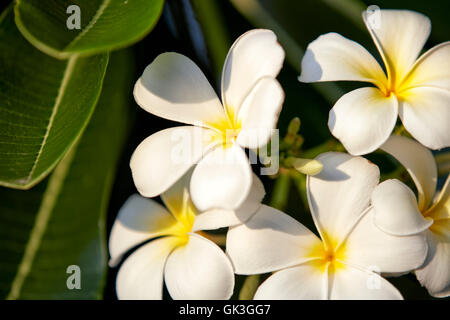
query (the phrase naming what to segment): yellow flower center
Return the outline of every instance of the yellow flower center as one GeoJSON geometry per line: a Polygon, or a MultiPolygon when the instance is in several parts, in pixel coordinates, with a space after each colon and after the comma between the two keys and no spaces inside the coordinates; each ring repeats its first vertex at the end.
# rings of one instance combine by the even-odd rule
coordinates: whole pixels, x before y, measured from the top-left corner
{"type": "Polygon", "coordinates": [[[183,205],[177,210],[172,210],[171,212],[177,221],[177,222],[172,228],[170,234],[177,237],[180,241],[180,245],[187,244],[189,238],[189,234],[192,230],[192,229],[197,212],[195,207],[190,199],[187,199],[183,205]]]}
{"type": "Polygon", "coordinates": [[[313,265],[318,271],[323,272],[328,271],[330,273],[336,272],[337,270],[345,268],[345,264],[343,262],[346,256],[346,248],[345,243],[340,244],[328,236],[324,236],[325,240],[318,243],[312,247],[310,252],[308,256],[313,257],[313,265]]]}
{"type": "Polygon", "coordinates": [[[380,90],[387,99],[393,94],[399,99],[406,97],[407,92],[410,88],[413,77],[411,76],[407,76],[399,82],[396,75],[390,75],[392,76],[382,79],[378,79],[377,85],[380,90]]]}
{"type": "Polygon", "coordinates": [[[213,138],[219,141],[221,141],[224,148],[229,146],[235,142],[241,130],[242,126],[241,121],[235,115],[235,111],[232,107],[227,107],[225,112],[225,116],[221,118],[214,122],[209,123],[210,126],[217,131],[217,135],[213,138]]]}

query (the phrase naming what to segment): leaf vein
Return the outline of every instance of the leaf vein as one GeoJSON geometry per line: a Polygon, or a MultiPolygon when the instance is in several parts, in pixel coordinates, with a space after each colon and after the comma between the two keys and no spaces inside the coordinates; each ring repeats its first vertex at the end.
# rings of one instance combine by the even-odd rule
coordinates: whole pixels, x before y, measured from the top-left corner
{"type": "Polygon", "coordinates": [[[38,163],[41,156],[50,132],[53,122],[58,110],[64,95],[64,92],[67,86],[75,64],[78,56],[74,55],[68,61],[59,90],[58,89],[58,94],[56,98],[54,107],[51,114],[47,128],[40,148],[35,161],[26,180],[26,181],[30,181],[38,163]]]}
{"type": "Polygon", "coordinates": [[[95,24],[101,16],[110,2],[110,0],[104,0],[102,4],[99,8],[96,13],[88,24],[84,29],[84,30],[77,35],[63,50],[64,51],[74,46],[74,44],[80,40],[95,24]]]}

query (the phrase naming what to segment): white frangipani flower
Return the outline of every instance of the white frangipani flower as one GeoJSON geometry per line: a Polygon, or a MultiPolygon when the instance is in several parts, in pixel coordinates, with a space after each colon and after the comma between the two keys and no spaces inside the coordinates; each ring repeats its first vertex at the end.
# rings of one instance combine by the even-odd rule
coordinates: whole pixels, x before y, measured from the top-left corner
{"type": "Polygon", "coordinates": [[[394,286],[380,276],[379,272],[402,272],[414,269],[422,264],[427,254],[427,248],[425,238],[422,234],[404,237],[388,235],[373,224],[374,211],[370,204],[371,195],[379,180],[379,168],[363,158],[341,153],[329,152],[317,157],[323,165],[323,171],[315,176],[307,176],[307,192],[310,209],[321,239],[293,218],[277,210],[263,205],[247,223],[229,229],[226,250],[233,263],[236,274],[254,274],[278,271],[268,278],[257,290],[255,299],[402,299],[401,295],[394,286]]]}
{"type": "Polygon", "coordinates": [[[160,117],[193,125],[166,129],[158,132],[145,139],[137,148],[132,156],[130,163],[135,184],[139,192],[145,197],[154,197],[165,191],[196,163],[190,186],[190,192],[194,203],[201,212],[213,208],[236,209],[246,199],[252,184],[252,176],[250,164],[243,148],[257,148],[267,144],[276,125],[284,98],[284,92],[275,78],[281,69],[285,54],[272,31],[258,29],[247,32],[235,41],[226,58],[222,75],[222,103],[201,71],[189,58],[177,53],[164,53],[158,56],[146,69],[134,87],[134,96],[137,103],[145,110],[160,117]],[[182,161],[173,161],[174,137],[181,129],[184,133],[180,136],[187,136],[184,141],[186,155],[182,161]]]}
{"type": "Polygon", "coordinates": [[[415,141],[405,137],[393,135],[381,148],[396,158],[407,170],[415,184],[418,192],[418,202],[411,189],[398,180],[387,180],[376,187],[372,197],[372,201],[374,208],[374,223],[382,230],[390,234],[401,236],[415,234],[425,231],[428,244],[428,254],[424,264],[414,272],[421,284],[426,287],[431,295],[437,297],[445,297],[450,295],[450,178],[448,177],[440,193],[436,195],[437,168],[431,152],[415,141]]]}
{"type": "Polygon", "coordinates": [[[376,86],[360,88],[350,92],[341,97],[330,111],[328,125],[333,135],[340,140],[351,154],[358,155],[370,153],[380,147],[390,136],[399,115],[406,130],[419,142],[432,149],[437,149],[450,146],[450,42],[444,42],[430,49],[417,59],[420,52],[430,33],[431,27],[430,20],[422,14],[405,10],[380,10],[377,23],[372,25],[368,19],[368,12],[363,13],[364,21],[383,60],[387,75],[371,54],[359,44],[336,33],[329,33],[321,36],[309,45],[302,61],[302,72],[298,80],[305,82],[332,81],[344,80],[369,82],[376,86]]]}
{"type": "Polygon", "coordinates": [[[225,253],[213,242],[207,239],[201,230],[215,229],[245,222],[259,207],[264,194],[264,189],[259,179],[254,175],[253,185],[250,195],[241,208],[235,211],[225,210],[212,210],[199,214],[192,203],[188,191],[190,172],[160,196],[168,210],[154,201],[136,194],[131,196],[122,207],[114,223],[109,240],[110,266],[116,266],[125,253],[134,247],[148,240],[159,237],[143,245],[126,258],[117,275],[116,290],[119,299],[162,299],[163,275],[168,291],[173,299],[228,299],[232,295],[234,286],[234,274],[232,265],[225,253]],[[221,217],[221,221],[213,221],[216,215],[221,217]]]}

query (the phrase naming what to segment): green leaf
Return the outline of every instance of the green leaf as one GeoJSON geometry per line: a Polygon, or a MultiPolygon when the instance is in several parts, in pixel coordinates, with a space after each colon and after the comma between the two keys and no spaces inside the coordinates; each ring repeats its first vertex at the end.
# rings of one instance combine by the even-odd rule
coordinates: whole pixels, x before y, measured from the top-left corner
{"type": "Polygon", "coordinates": [[[110,192],[121,148],[129,128],[130,113],[128,104],[132,86],[131,79],[132,68],[125,63],[133,60],[124,52],[117,52],[111,56],[111,63],[106,76],[103,92],[93,117],[80,141],[64,158],[49,177],[32,189],[27,191],[0,188],[0,270],[0,297],[12,299],[88,299],[101,298],[104,284],[107,264],[105,221],[110,192]],[[70,265],[78,265],[81,270],[81,289],[69,290],[66,285],[67,278],[71,275],[65,272],[70,265]]]}
{"type": "Polygon", "coordinates": [[[30,188],[45,177],[76,141],[83,131],[91,116],[100,94],[104,75],[108,61],[108,55],[104,54],[85,58],[74,56],[68,60],[57,60],[42,53],[26,41],[15,26],[12,7],[8,7],[0,17],[0,185],[21,189],[30,188]]]}
{"type": "Polygon", "coordinates": [[[164,0],[37,0],[18,0],[15,7],[16,23],[22,34],[37,48],[46,53],[60,59],[67,58],[74,54],[88,55],[128,46],[142,39],[154,26],[160,17],[164,2],[164,0]],[[76,13],[66,9],[72,5],[77,5],[80,9],[80,29],[69,29],[67,22],[73,22],[70,16],[76,13]]]}

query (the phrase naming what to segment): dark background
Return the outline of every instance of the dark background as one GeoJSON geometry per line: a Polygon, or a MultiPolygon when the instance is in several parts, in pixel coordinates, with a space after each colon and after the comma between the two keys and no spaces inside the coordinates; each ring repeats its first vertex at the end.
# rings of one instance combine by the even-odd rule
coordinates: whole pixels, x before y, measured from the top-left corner
{"type": "MultiPolygon", "coordinates": [[[[190,1],[176,0],[167,0],[162,18],[151,33],[144,39],[132,47],[135,58],[135,79],[137,80],[146,66],[152,62],[156,56],[163,52],[172,51],[184,54],[197,63],[207,76],[214,88],[218,88],[219,75],[214,73],[208,52],[202,36],[202,27],[192,35],[192,25],[196,23],[194,10],[193,12],[194,21],[185,14],[192,8],[190,1]]],[[[363,45],[380,61],[378,54],[368,32],[359,26],[357,21],[350,21],[348,17],[320,1],[314,0],[264,0],[260,1],[268,11],[289,33],[303,49],[313,40],[325,32],[336,32],[363,45]]],[[[280,137],[284,135],[287,125],[292,118],[298,116],[302,121],[300,132],[305,139],[304,148],[308,149],[332,138],[327,127],[328,112],[332,106],[315,90],[310,85],[297,82],[298,72],[286,62],[278,78],[286,93],[286,99],[279,120],[280,137]]],[[[132,180],[129,162],[132,153],[140,142],[150,135],[164,128],[175,126],[179,124],[149,114],[136,105],[130,94],[130,105],[134,114],[134,122],[122,154],[112,193],[108,211],[107,230],[109,231],[118,211],[127,198],[136,191],[132,180]]],[[[421,12],[430,18],[433,26],[430,38],[425,47],[427,49],[448,39],[450,2],[445,0],[380,0],[378,1],[362,1],[367,5],[377,5],[383,9],[408,9],[421,12]]],[[[216,0],[224,22],[229,39],[228,47],[239,36],[246,31],[255,28],[226,0],[216,0]]],[[[402,277],[388,279],[400,290],[405,299],[431,299],[425,289],[421,288],[414,275],[410,274],[402,277]]],[[[311,218],[304,206],[296,189],[292,187],[290,191],[289,200],[285,210],[308,227],[314,229],[311,218]]],[[[104,299],[116,299],[115,290],[115,279],[118,268],[109,269],[107,284],[105,289],[104,299]]],[[[392,170],[392,164],[381,155],[375,154],[366,157],[380,166],[382,172],[392,170]]],[[[267,196],[264,202],[269,202],[274,180],[267,177],[261,177],[266,188],[267,196]]],[[[367,84],[355,83],[338,83],[345,91],[367,84]]],[[[1,11],[11,2],[3,0],[0,4],[1,11]]],[[[243,278],[238,275],[236,292],[243,278]]],[[[340,0],[326,0],[340,4],[340,0]]],[[[302,57],[298,56],[298,65],[302,57]]]]}

